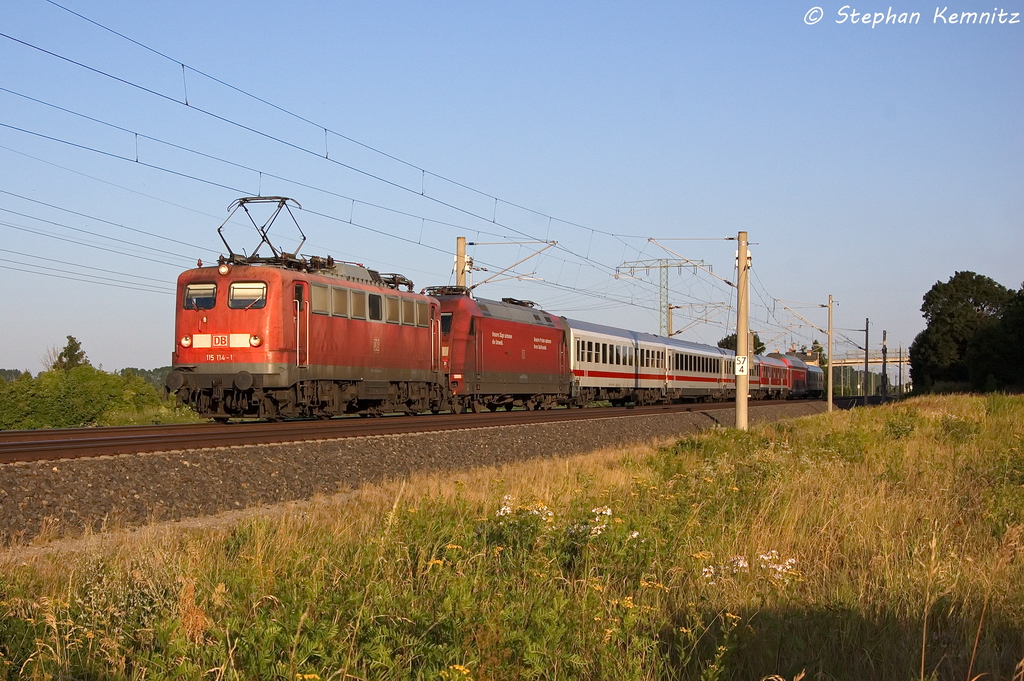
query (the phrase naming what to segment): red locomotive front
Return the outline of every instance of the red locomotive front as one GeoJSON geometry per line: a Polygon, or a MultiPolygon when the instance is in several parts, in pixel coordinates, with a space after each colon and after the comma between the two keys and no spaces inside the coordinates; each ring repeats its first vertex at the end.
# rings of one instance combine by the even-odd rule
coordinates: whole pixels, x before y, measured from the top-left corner
{"type": "Polygon", "coordinates": [[[438,300],[411,292],[412,283],[399,275],[382,275],[360,265],[334,262],[331,258],[301,258],[277,251],[271,257],[229,255],[215,267],[202,267],[184,272],[178,279],[175,349],[166,388],[203,415],[219,419],[247,416],[266,418],[305,416],[327,417],[343,413],[415,412],[445,408],[446,402],[440,359],[440,317],[438,300]]]}

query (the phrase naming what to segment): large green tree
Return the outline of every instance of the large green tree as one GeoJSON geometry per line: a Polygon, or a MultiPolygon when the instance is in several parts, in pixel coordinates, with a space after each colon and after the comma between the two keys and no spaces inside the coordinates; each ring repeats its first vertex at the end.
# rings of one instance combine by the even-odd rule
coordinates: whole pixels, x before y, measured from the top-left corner
{"type": "Polygon", "coordinates": [[[921,310],[928,326],[915,339],[909,350],[912,377],[917,387],[927,390],[937,382],[965,383],[970,379],[970,373],[966,360],[969,346],[979,331],[985,336],[997,325],[1006,305],[1013,298],[1014,293],[989,277],[967,271],[955,273],[947,282],[937,282],[925,295],[921,310]]]}
{"type": "Polygon", "coordinates": [[[1024,283],[1021,290],[1015,293],[1005,305],[997,323],[982,326],[969,341],[965,358],[970,382],[973,388],[987,391],[1003,389],[1024,389],[1024,283]]]}
{"type": "MultiPolygon", "coordinates": [[[[718,341],[717,346],[721,348],[735,351],[737,346],[737,333],[732,333],[718,341]]],[[[766,347],[759,337],[756,331],[753,335],[754,355],[760,355],[764,354],[766,347]]]]}

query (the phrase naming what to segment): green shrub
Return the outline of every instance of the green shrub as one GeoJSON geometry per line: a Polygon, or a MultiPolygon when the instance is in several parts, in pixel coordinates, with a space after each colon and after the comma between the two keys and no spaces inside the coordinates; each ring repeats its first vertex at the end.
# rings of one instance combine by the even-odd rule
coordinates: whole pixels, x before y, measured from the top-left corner
{"type": "Polygon", "coordinates": [[[100,425],[126,425],[137,423],[170,422],[182,420],[198,420],[194,414],[163,400],[154,387],[137,375],[130,374],[122,376],[105,372],[85,363],[70,369],[42,372],[33,378],[22,377],[17,381],[0,383],[0,429],[64,428],[100,425]]]}

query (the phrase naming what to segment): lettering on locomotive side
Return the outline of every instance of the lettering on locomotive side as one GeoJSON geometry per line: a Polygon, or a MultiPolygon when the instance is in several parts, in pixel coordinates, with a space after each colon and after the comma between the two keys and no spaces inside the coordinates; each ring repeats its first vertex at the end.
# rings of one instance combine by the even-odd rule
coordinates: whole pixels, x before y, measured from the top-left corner
{"type": "Polygon", "coordinates": [[[550,345],[552,341],[550,339],[538,337],[533,337],[534,344],[533,348],[536,350],[548,350],[550,345]]]}
{"type": "Polygon", "coordinates": [[[511,340],[514,336],[512,334],[498,331],[491,331],[492,341],[492,345],[504,345],[504,340],[507,339],[511,340]]]}

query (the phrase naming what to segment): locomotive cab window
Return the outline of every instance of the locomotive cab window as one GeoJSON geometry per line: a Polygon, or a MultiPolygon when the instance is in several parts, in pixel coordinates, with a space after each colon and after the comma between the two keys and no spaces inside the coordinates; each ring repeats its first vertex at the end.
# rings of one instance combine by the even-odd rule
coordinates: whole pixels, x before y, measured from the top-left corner
{"type": "Polygon", "coordinates": [[[190,284],[185,287],[185,291],[183,299],[183,309],[205,310],[214,308],[216,298],[216,284],[210,283],[205,284],[190,284]]]}
{"type": "Polygon", "coordinates": [[[446,335],[450,333],[451,331],[453,313],[447,312],[441,313],[441,333],[446,335]]]}
{"type": "Polygon", "coordinates": [[[266,303],[267,284],[263,282],[234,282],[229,286],[228,303],[228,307],[234,309],[257,309],[265,307],[266,303]]]}

